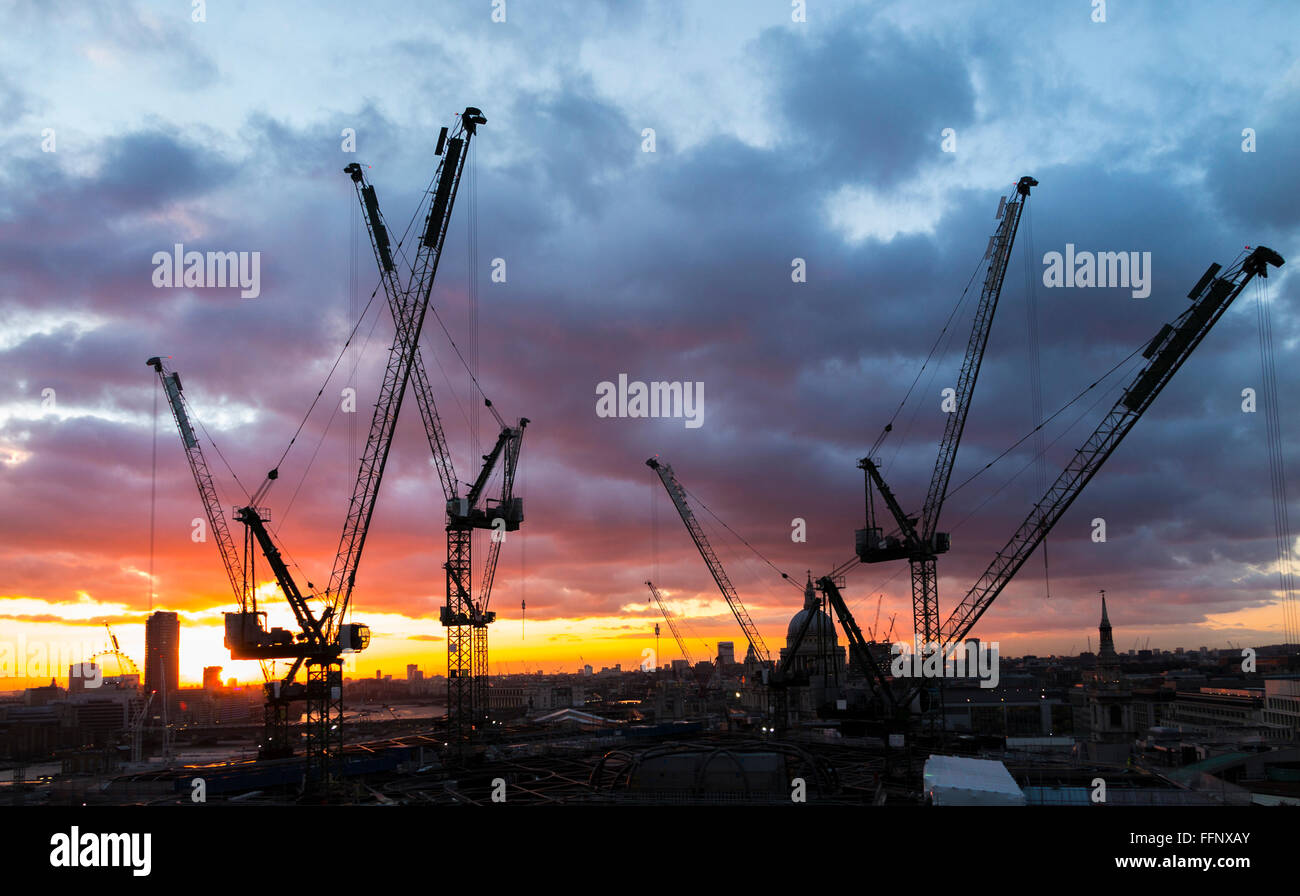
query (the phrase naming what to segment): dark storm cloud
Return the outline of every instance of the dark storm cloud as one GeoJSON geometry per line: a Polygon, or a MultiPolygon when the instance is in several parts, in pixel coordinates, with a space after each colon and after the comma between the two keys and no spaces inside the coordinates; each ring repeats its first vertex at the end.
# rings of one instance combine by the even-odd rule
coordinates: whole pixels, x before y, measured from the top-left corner
{"type": "Polygon", "coordinates": [[[1294,106],[1283,107],[1279,105],[1258,116],[1240,116],[1225,122],[1207,153],[1207,182],[1218,205],[1236,222],[1258,228],[1267,228],[1266,236],[1272,233],[1294,233],[1300,223],[1300,211],[1294,198],[1300,193],[1300,121],[1294,113],[1294,106]],[[1246,127],[1254,131],[1254,151],[1242,151],[1247,139],[1242,133],[1246,127]]]}
{"type": "Polygon", "coordinates": [[[780,111],[785,121],[784,134],[801,154],[806,154],[824,178],[843,177],[888,186],[916,172],[938,144],[943,128],[961,128],[973,119],[975,98],[967,66],[950,48],[938,40],[908,36],[879,17],[844,16],[834,28],[811,40],[789,29],[770,29],[758,40],[756,53],[778,85],[780,111]]]}

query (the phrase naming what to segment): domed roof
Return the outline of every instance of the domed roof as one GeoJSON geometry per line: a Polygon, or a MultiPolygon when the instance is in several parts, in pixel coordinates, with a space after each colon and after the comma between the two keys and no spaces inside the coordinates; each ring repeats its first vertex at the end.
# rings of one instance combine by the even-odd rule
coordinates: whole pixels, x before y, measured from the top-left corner
{"type": "Polygon", "coordinates": [[[832,645],[837,644],[836,629],[830,617],[820,609],[820,601],[817,597],[810,574],[805,589],[805,605],[790,621],[787,632],[787,648],[793,644],[810,613],[817,614],[808,624],[808,628],[800,645],[800,653],[816,650],[820,640],[827,639],[832,645]]]}
{"type": "Polygon", "coordinates": [[[818,608],[814,607],[806,607],[798,612],[790,621],[787,632],[787,646],[791,645],[797,637],[809,613],[815,613],[816,617],[809,624],[800,647],[801,653],[811,647],[815,649],[819,639],[826,638],[833,644],[837,644],[837,635],[835,626],[829,616],[818,608]]]}

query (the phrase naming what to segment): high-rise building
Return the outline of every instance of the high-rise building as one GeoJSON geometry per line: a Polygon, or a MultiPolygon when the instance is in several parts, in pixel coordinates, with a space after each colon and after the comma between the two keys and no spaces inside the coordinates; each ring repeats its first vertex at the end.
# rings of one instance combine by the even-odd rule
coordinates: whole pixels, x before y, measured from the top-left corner
{"type": "Polygon", "coordinates": [[[89,687],[94,688],[101,683],[103,671],[98,664],[91,662],[72,664],[69,668],[69,694],[83,693],[89,687]]]}
{"type": "Polygon", "coordinates": [[[717,644],[718,653],[717,660],[718,665],[735,665],[734,642],[728,641],[719,641],[717,644]]]}
{"type": "Polygon", "coordinates": [[[406,668],[407,673],[406,677],[408,681],[417,680],[418,666],[417,664],[408,664],[406,668]]]}
{"type": "Polygon", "coordinates": [[[203,668],[203,686],[204,690],[218,690],[222,687],[221,678],[223,667],[219,666],[208,666],[203,668]]]}
{"type": "Polygon", "coordinates": [[[179,685],[179,616],[174,612],[159,611],[152,614],[146,623],[145,674],[145,693],[157,692],[156,705],[160,705],[165,696],[168,701],[175,700],[179,685]]]}

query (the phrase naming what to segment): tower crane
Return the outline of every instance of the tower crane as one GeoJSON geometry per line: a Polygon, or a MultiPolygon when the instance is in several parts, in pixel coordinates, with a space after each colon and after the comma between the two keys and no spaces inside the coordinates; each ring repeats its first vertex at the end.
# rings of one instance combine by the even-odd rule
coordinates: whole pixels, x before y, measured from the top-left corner
{"type": "MultiPolygon", "coordinates": [[[[259,748],[259,758],[270,759],[293,755],[289,734],[291,704],[308,698],[308,687],[294,680],[299,670],[307,660],[340,655],[345,647],[360,651],[369,643],[369,628],[359,623],[341,627],[334,643],[327,642],[324,628],[308,597],[298,588],[265,524],[270,520],[265,510],[251,504],[236,509],[235,518],[245,526],[245,547],[242,561],[235,547],[203,451],[193,429],[179,373],[169,369],[162,357],[148,359],[161,379],[204,505],[210,525],[238,603],[237,611],[225,613],[225,644],[234,660],[292,660],[291,668],[283,680],[267,681],[263,736],[259,748]],[[254,544],[264,556],[298,624],[297,634],[280,627],[267,629],[267,613],[258,607],[255,589],[254,544]]],[[[323,736],[318,731],[312,745],[323,736]]]]}
{"type": "Polygon", "coordinates": [[[655,458],[650,458],[646,462],[658,475],[722,594],[746,637],[754,655],[767,670],[773,666],[771,656],[763,640],[711,546],[687,501],[685,491],[676,477],[671,467],[655,458]]]}
{"type": "MultiPolygon", "coordinates": [[[[460,745],[488,715],[487,683],[489,670],[487,628],[497,615],[488,608],[504,532],[517,531],[523,519],[522,499],[514,496],[513,491],[523,431],[530,420],[522,417],[515,426],[508,426],[489,400],[484,401],[501,428],[495,447],[483,457],[483,468],[463,495],[418,344],[411,363],[411,384],[446,501],[447,538],[446,599],[439,618],[448,629],[448,708],[450,735],[460,745]],[[492,530],[477,602],[472,597],[472,533],[476,529],[492,530]],[[478,505],[498,461],[503,465],[501,496],[478,505]]],[[[354,162],[344,169],[354,182],[390,309],[396,320],[410,293],[428,288],[433,272],[420,269],[419,258],[404,288],[374,186],[367,184],[362,167],[354,162]]],[[[487,122],[478,108],[468,107],[462,115],[463,134],[449,136],[446,127],[440,135],[437,148],[463,164],[464,150],[477,125],[487,122]]],[[[435,240],[440,247],[456,192],[454,184],[435,196],[435,203],[446,210],[440,233],[426,227],[422,248],[435,240]]]]}
{"type": "Polygon", "coordinates": [[[495,621],[496,614],[487,607],[504,533],[518,530],[523,520],[522,499],[512,493],[522,437],[529,418],[521,418],[515,428],[504,425],[491,452],[483,457],[483,468],[465,495],[448,501],[447,527],[446,602],[440,611],[440,623],[448,628],[448,690],[449,736],[461,745],[489,718],[487,626],[495,621]],[[487,561],[478,601],[473,600],[471,559],[472,535],[474,529],[492,530],[487,561]],[[495,504],[487,501],[478,506],[495,466],[504,456],[502,490],[495,504]]]}
{"type": "Polygon", "coordinates": [[[1254,276],[1268,277],[1268,267],[1281,267],[1285,260],[1272,249],[1258,245],[1245,258],[1220,275],[1221,265],[1212,263],[1188,295],[1193,304],[1172,322],[1164,324],[1142,352],[1148,362],[1133,378],[1118,401],[1075,455],[1002,549],[943,624],[941,631],[944,646],[963,640],[994,601],[1160,393],[1180,367],[1254,276]]]}
{"type": "MultiPolygon", "coordinates": [[[[411,285],[394,309],[395,334],[328,586],[319,596],[323,607],[318,616],[295,582],[265,524],[267,520],[255,504],[279,475],[273,468],[262,486],[235,515],[267,560],[300,628],[295,635],[283,629],[266,630],[265,617],[250,600],[241,600],[239,612],[226,614],[226,644],[234,659],[292,659],[292,664],[285,679],[268,683],[267,730],[262,755],[282,755],[288,751],[288,708],[294,698],[307,701],[307,761],[317,780],[327,784],[342,754],[342,653],[363,650],[371,640],[368,626],[346,622],[357,572],[406,386],[409,380],[437,266],[470,141],[484,119],[478,109],[467,107],[449,141],[441,134],[437,154],[441,156],[423,234],[413,267],[411,285]],[[308,671],[305,685],[294,680],[304,664],[308,671]]],[[[220,516],[205,462],[200,470],[194,458],[202,456],[187,419],[179,414],[179,377],[168,377],[159,358],[149,359],[166,386],[172,382],[168,395],[211,522],[220,516]]],[[[233,540],[218,538],[231,583],[246,594],[252,575],[233,575],[233,540]]],[[[251,573],[253,552],[246,549],[244,571],[251,573]]]]}
{"type": "Polygon", "coordinates": [[[892,643],[892,638],[897,612],[891,615],[889,622],[890,624],[886,634],[883,640],[886,644],[892,643]]]}
{"type": "MultiPolygon", "coordinates": [[[[1193,304],[1171,323],[1163,325],[1141,353],[1148,363],[1135,374],[1120,398],[1006,544],[940,627],[940,649],[946,652],[966,638],[977,621],[992,604],[1162,390],[1243,289],[1256,276],[1267,277],[1269,267],[1282,267],[1284,259],[1270,248],[1259,246],[1221,275],[1221,265],[1212,263],[1188,295],[1193,304]]],[[[873,464],[865,467],[900,525],[907,543],[916,544],[915,522],[903,516],[873,464]]],[[[833,599],[838,590],[833,579],[860,558],[856,557],[819,581],[838,613],[842,602],[833,599]]],[[[851,618],[844,607],[840,620],[851,618]]],[[[886,545],[883,549],[897,549],[897,545],[886,545]]]]}
{"type": "MultiPolygon", "coordinates": [[[[236,519],[245,525],[245,543],[242,561],[235,547],[203,450],[194,429],[179,373],[171,369],[160,356],[147,360],[160,378],[205,509],[208,520],[239,608],[225,615],[225,644],[234,660],[293,659],[289,675],[282,681],[267,681],[263,736],[259,751],[260,758],[277,758],[293,754],[288,732],[290,703],[305,698],[305,687],[293,680],[302,663],[318,649],[322,632],[315,611],[298,588],[264,525],[269,519],[265,510],[250,505],[235,509],[236,519]],[[254,544],[262,550],[300,627],[297,635],[283,628],[267,629],[266,611],[259,610],[255,591],[254,544]]],[[[363,625],[347,634],[357,643],[368,639],[368,630],[363,625]]]]}
{"type": "Polygon", "coordinates": [[[866,472],[868,526],[856,533],[856,553],[863,562],[870,563],[906,558],[911,565],[914,633],[927,652],[937,647],[939,627],[937,556],[950,548],[950,535],[936,530],[1005,277],[1010,256],[1025,203],[1038,180],[1022,176],[1010,201],[1003,197],[997,212],[999,223],[989,242],[987,270],[955,391],[953,410],[948,414],[929,488],[919,517],[905,514],[881,477],[880,472],[870,457],[861,460],[858,466],[866,472]],[[885,502],[902,536],[882,536],[882,527],[876,524],[872,494],[873,485],[885,502]]]}

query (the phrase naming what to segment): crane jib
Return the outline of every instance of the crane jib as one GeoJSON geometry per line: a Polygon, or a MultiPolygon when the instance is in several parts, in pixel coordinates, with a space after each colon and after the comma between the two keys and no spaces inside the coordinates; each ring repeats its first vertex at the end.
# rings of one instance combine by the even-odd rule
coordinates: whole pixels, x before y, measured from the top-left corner
{"type": "Polygon", "coordinates": [[[372,185],[365,185],[361,190],[366,212],[374,234],[375,246],[381,257],[381,263],[385,272],[391,272],[393,268],[389,236],[380,216],[375,189],[372,185]]]}
{"type": "Polygon", "coordinates": [[[422,243],[427,247],[432,248],[436,246],[440,234],[453,185],[456,179],[464,140],[458,137],[449,139],[439,181],[431,207],[422,243]]]}
{"type": "Polygon", "coordinates": [[[1055,481],[942,626],[944,644],[962,640],[1001,593],[1194,350],[1254,276],[1267,277],[1267,267],[1282,267],[1284,259],[1268,247],[1258,247],[1238,266],[1219,278],[1219,265],[1212,265],[1190,294],[1196,303],[1172,324],[1166,324],[1148,346],[1144,355],[1149,361],[1055,481]]]}

